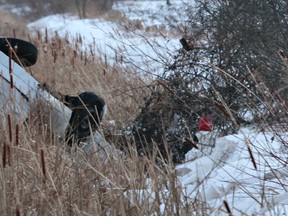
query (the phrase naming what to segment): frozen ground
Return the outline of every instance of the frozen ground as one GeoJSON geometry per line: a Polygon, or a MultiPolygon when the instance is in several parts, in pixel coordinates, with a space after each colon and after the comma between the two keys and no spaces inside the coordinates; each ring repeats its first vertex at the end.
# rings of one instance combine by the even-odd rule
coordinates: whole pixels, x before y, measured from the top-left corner
{"type": "MultiPolygon", "coordinates": [[[[194,150],[187,154],[187,162],[176,167],[178,168],[180,186],[187,199],[198,199],[205,202],[211,215],[228,215],[224,205],[224,200],[230,207],[233,215],[288,215],[288,202],[287,183],[288,170],[285,166],[287,159],[284,143],[287,143],[287,133],[283,133],[261,132],[253,128],[243,128],[236,134],[208,140],[209,134],[205,134],[202,138],[201,143],[215,141],[215,146],[209,154],[194,150]]],[[[135,71],[156,74],[162,73],[164,65],[169,63],[171,55],[179,48],[179,38],[164,31],[166,27],[171,28],[167,23],[174,17],[173,25],[178,25],[184,18],[178,14],[185,11],[186,4],[182,5],[180,1],[173,1],[173,8],[167,6],[164,1],[127,1],[115,4],[114,8],[121,11],[132,20],[142,20],[144,28],[128,30],[119,23],[107,21],[103,19],[91,19],[81,20],[68,15],[56,15],[47,17],[30,24],[29,28],[44,31],[46,27],[51,34],[57,33],[63,37],[67,35],[72,38],[81,35],[86,45],[92,44],[95,39],[96,50],[107,55],[111,64],[116,64],[115,55],[124,55],[124,60],[121,64],[134,66],[135,71]],[[163,35],[158,32],[144,32],[147,27],[156,26],[165,26],[163,35]]]]}

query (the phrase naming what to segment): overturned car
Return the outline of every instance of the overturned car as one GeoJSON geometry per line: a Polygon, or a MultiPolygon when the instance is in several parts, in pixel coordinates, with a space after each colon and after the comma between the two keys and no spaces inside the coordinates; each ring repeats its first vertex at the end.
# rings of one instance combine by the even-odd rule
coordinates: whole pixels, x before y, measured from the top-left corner
{"type": "Polygon", "coordinates": [[[33,76],[28,73],[24,68],[35,64],[37,60],[37,48],[32,44],[26,41],[15,38],[0,38],[0,75],[1,79],[0,90],[0,110],[4,123],[8,116],[12,117],[16,122],[20,123],[27,120],[33,113],[36,104],[41,103],[47,113],[49,113],[49,122],[55,136],[69,145],[76,144],[84,146],[84,150],[88,152],[92,150],[93,146],[86,143],[93,143],[102,148],[107,148],[109,145],[97,130],[102,119],[106,111],[106,106],[103,99],[93,92],[84,92],[77,96],[63,95],[60,98],[54,95],[37,81],[33,76]],[[93,142],[89,142],[90,139],[93,138],[93,142]]]}

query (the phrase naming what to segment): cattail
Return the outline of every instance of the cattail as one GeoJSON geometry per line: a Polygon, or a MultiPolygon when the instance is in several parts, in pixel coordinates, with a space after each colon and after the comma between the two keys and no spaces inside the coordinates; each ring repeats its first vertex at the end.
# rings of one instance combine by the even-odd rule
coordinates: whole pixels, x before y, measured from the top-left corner
{"type": "Polygon", "coordinates": [[[247,147],[251,160],[253,164],[255,170],[257,170],[257,165],[254,157],[251,149],[249,143],[249,142],[245,137],[245,141],[244,141],[247,147]]]}
{"type": "Polygon", "coordinates": [[[12,130],[11,117],[9,113],[7,118],[8,120],[8,126],[9,140],[11,144],[12,142],[12,130]]]}
{"type": "Polygon", "coordinates": [[[41,38],[41,33],[38,29],[37,34],[38,41],[42,41],[41,38]]]}
{"type": "Polygon", "coordinates": [[[94,50],[95,52],[96,42],[95,38],[94,37],[93,40],[93,44],[94,50]]]}
{"type": "Polygon", "coordinates": [[[93,50],[91,45],[89,45],[90,50],[90,54],[93,58],[94,55],[93,50]]]}
{"type": "Polygon", "coordinates": [[[226,209],[229,215],[230,216],[232,216],[232,213],[229,206],[227,201],[224,200],[223,202],[226,209]]]}
{"type": "Polygon", "coordinates": [[[108,68],[108,64],[107,55],[105,53],[104,57],[105,61],[105,68],[108,68]]]}
{"type": "Polygon", "coordinates": [[[10,152],[10,146],[5,143],[3,146],[3,152],[2,159],[3,167],[4,169],[7,165],[9,166],[11,165],[10,152]]]}
{"type": "Polygon", "coordinates": [[[55,145],[56,144],[55,133],[53,130],[51,133],[51,137],[52,145],[55,145]]]}
{"type": "Polygon", "coordinates": [[[21,215],[20,212],[19,206],[17,204],[16,211],[16,216],[20,216],[21,215]]]}
{"type": "Polygon", "coordinates": [[[84,59],[85,58],[84,62],[85,61],[84,65],[85,63],[85,67],[87,65],[87,61],[88,61],[87,57],[87,53],[85,52],[84,56],[85,55],[84,59]]]}
{"type": "Polygon", "coordinates": [[[46,167],[44,155],[44,151],[42,148],[40,152],[41,161],[41,165],[43,177],[44,184],[46,181],[46,167]]]}
{"type": "MultiPolygon", "coordinates": [[[[79,49],[77,40],[76,38],[75,46],[75,50],[78,51],[79,49]]],[[[76,54],[77,54],[77,53],[76,52],[76,54]]]]}
{"type": "Polygon", "coordinates": [[[6,166],[7,155],[6,152],[7,154],[6,149],[6,144],[4,144],[3,149],[2,161],[3,167],[4,169],[6,166]]]}
{"type": "Polygon", "coordinates": [[[62,43],[62,39],[58,37],[57,36],[58,40],[57,39],[58,43],[58,47],[60,51],[63,47],[62,43]]]}
{"type": "Polygon", "coordinates": [[[45,43],[48,44],[48,30],[49,29],[45,28],[45,43]]]}
{"type": "Polygon", "coordinates": [[[62,57],[65,58],[65,48],[63,48],[62,51],[62,57]]]}
{"type": "Polygon", "coordinates": [[[74,49],[73,52],[74,59],[75,58],[77,57],[77,49],[74,49]]]}
{"type": "Polygon", "coordinates": [[[69,45],[70,43],[69,38],[69,34],[67,32],[65,35],[65,43],[69,45]]]}
{"type": "Polygon", "coordinates": [[[58,52],[54,51],[53,56],[53,62],[56,63],[57,57],[57,53],[58,52]]]}
{"type": "Polygon", "coordinates": [[[19,146],[19,126],[20,125],[16,124],[16,129],[15,140],[16,146],[19,146]]]}
{"type": "Polygon", "coordinates": [[[79,35],[79,43],[82,44],[83,42],[82,37],[83,36],[79,35]]]}
{"type": "Polygon", "coordinates": [[[71,60],[71,64],[73,67],[74,70],[75,66],[75,56],[73,56],[71,60]]]}

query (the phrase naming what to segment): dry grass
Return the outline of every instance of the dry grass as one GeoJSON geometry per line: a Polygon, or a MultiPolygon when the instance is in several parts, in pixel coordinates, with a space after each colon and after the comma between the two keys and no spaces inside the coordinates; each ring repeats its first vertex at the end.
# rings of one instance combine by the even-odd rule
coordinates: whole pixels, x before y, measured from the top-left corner
{"type": "Polygon", "coordinates": [[[3,11],[1,11],[0,16],[0,35],[3,36],[11,37],[15,36],[23,38],[23,37],[27,37],[27,31],[28,33],[26,26],[27,23],[21,17],[17,17],[17,16],[9,12],[3,11]]]}
{"type": "Polygon", "coordinates": [[[163,202],[163,196],[165,196],[166,213],[174,210],[168,206],[181,206],[179,199],[180,195],[177,186],[175,173],[167,167],[166,174],[158,169],[154,163],[144,158],[140,159],[135,153],[128,156],[109,157],[100,161],[101,155],[96,154],[89,158],[79,150],[69,154],[63,143],[45,137],[45,129],[35,124],[26,124],[20,125],[20,130],[16,130],[16,126],[12,122],[10,127],[1,128],[2,137],[0,141],[2,160],[0,171],[1,192],[0,215],[108,215],[150,215],[154,213],[160,214],[160,206],[163,202]],[[171,192],[164,192],[165,188],[171,192]],[[149,181],[146,177],[149,172],[149,181]],[[147,173],[143,171],[146,166],[147,173]]]}
{"type": "Polygon", "coordinates": [[[42,35],[39,32],[37,37],[31,39],[34,44],[39,48],[39,54],[37,64],[28,69],[31,74],[42,84],[51,90],[55,94],[65,94],[76,95],[84,91],[93,91],[101,95],[105,100],[108,105],[108,116],[105,120],[110,119],[126,124],[132,121],[138,113],[144,98],[150,94],[149,83],[143,81],[139,76],[134,74],[129,68],[125,68],[118,64],[110,66],[106,56],[99,56],[99,52],[91,48],[93,44],[86,49],[85,53],[78,48],[83,46],[81,37],[72,42],[69,38],[63,39],[56,36],[42,35]]]}
{"type": "MultiPolygon", "coordinates": [[[[139,158],[131,144],[129,156],[121,155],[117,157],[110,157],[104,160],[100,160],[97,154],[92,157],[81,153],[80,149],[74,152],[68,151],[64,143],[54,138],[49,129],[49,125],[42,123],[41,116],[35,115],[31,120],[22,124],[17,124],[13,121],[1,127],[0,148],[1,161],[0,168],[0,186],[2,193],[0,193],[0,215],[7,215],[132,215],[143,215],[160,214],[160,208],[164,195],[166,208],[164,212],[172,214],[175,205],[179,206],[178,215],[186,215],[179,212],[182,204],[174,197],[180,197],[175,178],[175,174],[173,170],[167,167],[166,171],[159,170],[153,161],[143,158],[139,158]]],[[[80,52],[81,38],[71,41],[48,35],[27,36],[21,33],[20,38],[28,39],[39,48],[39,58],[37,64],[27,70],[47,88],[56,95],[63,94],[78,94],[83,91],[92,90],[103,96],[108,105],[109,110],[107,119],[112,119],[122,126],[129,124],[137,115],[145,97],[150,94],[149,85],[127,68],[109,65],[105,56],[98,56],[95,50],[89,50],[87,54],[80,52]]],[[[104,120],[103,130],[108,127],[104,120]]],[[[2,34],[9,36],[8,32],[2,34]]]]}
{"type": "MultiPolygon", "coordinates": [[[[17,125],[12,121],[10,126],[6,123],[0,129],[0,156],[0,186],[2,193],[0,193],[0,215],[114,215],[209,215],[213,210],[206,207],[205,197],[199,196],[192,198],[186,197],[178,184],[176,174],[172,166],[158,167],[153,160],[138,157],[131,142],[129,148],[130,156],[121,155],[100,160],[101,155],[86,156],[80,149],[70,152],[63,142],[57,140],[48,132],[49,125],[41,124],[41,118],[37,116],[28,123],[17,125]]],[[[14,34],[21,38],[29,40],[39,48],[39,58],[36,65],[27,70],[55,95],[64,94],[78,94],[84,91],[91,90],[103,96],[108,106],[109,112],[103,123],[103,130],[112,132],[114,142],[130,142],[122,136],[117,137],[113,132],[133,121],[145,99],[150,93],[150,86],[128,68],[121,67],[121,64],[109,65],[107,58],[95,50],[88,48],[86,54],[80,50],[82,43],[81,37],[73,41],[50,35],[39,35],[27,34],[25,28],[15,31],[17,26],[9,23],[18,23],[18,19],[12,16],[10,20],[0,24],[11,26],[1,35],[10,36],[14,34]],[[114,120],[118,122],[116,126],[109,125],[107,120],[114,120]]],[[[232,203],[228,200],[223,203],[226,215],[231,214],[232,203]]],[[[253,154],[250,153],[251,160],[255,162],[253,154]]],[[[160,83],[169,92],[169,87],[160,83]]]]}

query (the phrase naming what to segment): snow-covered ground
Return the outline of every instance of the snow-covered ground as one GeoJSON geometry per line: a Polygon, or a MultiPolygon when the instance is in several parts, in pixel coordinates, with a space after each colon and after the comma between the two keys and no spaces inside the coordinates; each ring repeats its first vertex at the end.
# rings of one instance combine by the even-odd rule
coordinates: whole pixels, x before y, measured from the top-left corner
{"type": "Polygon", "coordinates": [[[180,48],[179,40],[181,36],[177,34],[176,30],[178,25],[183,21],[183,1],[173,1],[172,6],[166,5],[166,1],[123,1],[114,5],[114,9],[122,12],[125,17],[130,18],[123,21],[108,21],[104,19],[87,19],[79,20],[77,17],[69,15],[52,15],[41,19],[28,25],[29,29],[38,30],[44,33],[46,28],[51,36],[55,36],[56,31],[59,36],[63,37],[67,36],[71,39],[81,36],[84,42],[83,50],[87,49],[89,45],[95,45],[95,50],[107,56],[111,65],[120,62],[116,59],[122,56],[121,64],[125,66],[130,65],[137,72],[152,74],[162,74],[164,66],[168,64],[175,51],[180,48]],[[135,21],[140,21],[140,27],[135,27],[135,21]],[[173,29],[174,34],[170,33],[173,29]]]}
{"type": "MultiPolygon", "coordinates": [[[[260,132],[252,128],[242,128],[238,134],[229,135],[224,137],[217,138],[211,154],[207,154],[203,152],[196,152],[199,150],[192,150],[186,155],[189,162],[176,166],[180,176],[179,178],[186,196],[192,199],[196,197],[205,201],[208,206],[213,210],[214,215],[225,215],[224,200],[228,203],[234,215],[287,215],[288,211],[288,194],[286,191],[288,176],[288,170],[285,166],[287,158],[284,143],[288,141],[287,133],[276,133],[279,135],[269,132],[260,132]],[[250,155],[248,147],[252,150],[250,155]],[[275,157],[281,158],[282,162],[275,157]]],[[[206,144],[210,133],[206,133],[204,137],[205,139],[199,142],[206,144]]]]}
{"type": "Polygon", "coordinates": [[[174,28],[178,25],[185,21],[185,11],[188,6],[192,4],[193,1],[185,0],[172,0],[170,6],[167,5],[165,0],[151,1],[128,1],[118,2],[112,7],[116,10],[120,11],[127,16],[131,20],[141,20],[144,27],[158,26],[163,28],[170,29],[174,28]]]}
{"type": "MultiPolygon", "coordinates": [[[[255,128],[242,128],[239,133],[223,137],[217,138],[215,142],[215,146],[210,154],[194,150],[187,154],[187,162],[177,166],[180,185],[187,199],[198,199],[204,201],[211,211],[211,215],[228,215],[224,205],[224,200],[230,207],[233,215],[288,215],[288,202],[287,183],[288,170],[285,166],[287,159],[284,143],[288,141],[287,134],[278,132],[278,136],[268,131],[260,132],[255,128]]],[[[157,32],[146,32],[147,28],[152,26],[167,27],[173,17],[173,25],[179,24],[184,18],[180,16],[187,4],[182,5],[182,1],[173,1],[173,8],[166,5],[166,0],[161,1],[126,1],[117,3],[113,8],[121,11],[132,20],[142,20],[143,28],[128,30],[119,23],[101,19],[90,19],[80,20],[76,17],[68,15],[54,15],[39,20],[29,25],[30,29],[38,29],[44,32],[46,27],[52,36],[55,32],[63,38],[67,35],[72,38],[81,35],[86,45],[92,44],[95,39],[96,50],[107,55],[111,64],[116,64],[115,56],[120,54],[124,56],[123,64],[133,64],[136,71],[156,74],[161,72],[175,50],[179,48],[179,35],[171,34],[164,28],[163,33],[157,32]]],[[[205,143],[209,134],[206,134],[201,142],[205,143]]]]}

